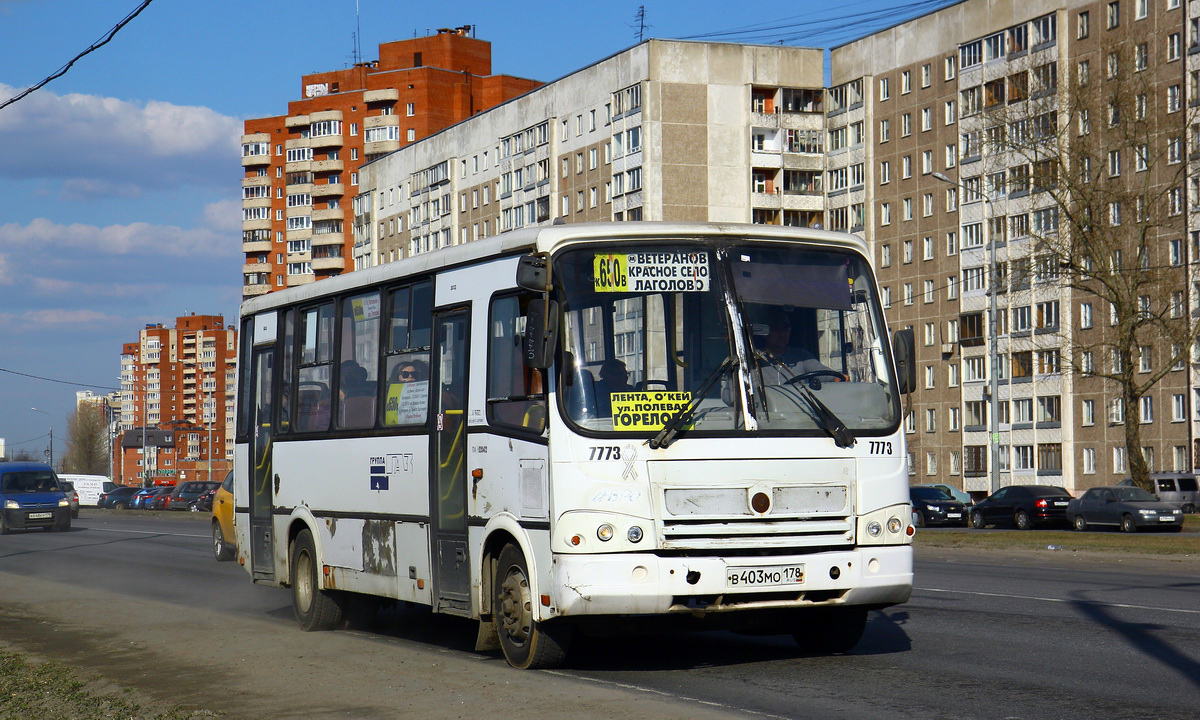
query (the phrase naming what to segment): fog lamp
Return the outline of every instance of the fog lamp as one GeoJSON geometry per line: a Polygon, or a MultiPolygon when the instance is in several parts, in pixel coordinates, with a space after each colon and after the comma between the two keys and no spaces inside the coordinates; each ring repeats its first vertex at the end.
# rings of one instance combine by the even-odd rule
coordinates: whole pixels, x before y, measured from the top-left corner
{"type": "Polygon", "coordinates": [[[867,533],[873,537],[879,537],[882,531],[882,525],[877,521],[871,521],[867,526],[867,533]]]}
{"type": "Polygon", "coordinates": [[[643,530],[638,526],[631,526],[627,532],[627,540],[632,543],[637,543],[641,541],[643,537],[643,530]]]}
{"type": "Polygon", "coordinates": [[[608,524],[603,524],[597,528],[597,538],[603,542],[606,542],[612,539],[614,532],[612,525],[608,524]]]}

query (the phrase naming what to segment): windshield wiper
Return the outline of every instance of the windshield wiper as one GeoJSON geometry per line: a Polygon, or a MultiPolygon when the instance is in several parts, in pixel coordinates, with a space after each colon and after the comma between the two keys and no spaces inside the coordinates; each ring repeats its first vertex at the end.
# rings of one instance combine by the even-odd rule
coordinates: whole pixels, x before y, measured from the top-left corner
{"type": "MultiPolygon", "coordinates": [[[[791,383],[799,392],[800,397],[806,401],[822,429],[826,431],[834,440],[837,446],[843,448],[853,447],[855,441],[844,422],[826,405],[802,382],[791,383]]],[[[754,350],[754,356],[761,361],[764,361],[779,370],[785,377],[792,375],[792,370],[785,364],[761,350],[754,350]]],[[[766,398],[764,393],[764,403],[766,398]]]]}
{"type": "Polygon", "coordinates": [[[688,404],[677,409],[665,423],[661,431],[647,442],[651,449],[657,449],[666,447],[672,442],[682,426],[690,422],[699,404],[704,398],[715,381],[728,369],[737,365],[736,357],[729,355],[718,365],[706,379],[688,404]]]}

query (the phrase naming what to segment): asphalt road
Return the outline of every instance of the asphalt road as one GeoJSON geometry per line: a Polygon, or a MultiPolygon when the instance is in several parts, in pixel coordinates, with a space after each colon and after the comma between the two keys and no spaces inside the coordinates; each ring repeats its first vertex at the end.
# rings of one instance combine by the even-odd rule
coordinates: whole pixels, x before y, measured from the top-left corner
{"type": "Polygon", "coordinates": [[[346,717],[381,717],[394,700],[376,688],[370,673],[403,664],[410,683],[427,670],[426,684],[453,686],[461,672],[463,700],[450,706],[432,690],[423,717],[458,717],[467,708],[486,709],[505,693],[541,699],[507,711],[525,718],[570,717],[990,718],[1194,718],[1200,716],[1200,561],[1169,562],[1045,552],[1016,555],[918,549],[916,590],[909,604],[871,614],[864,641],[845,656],[807,656],[788,638],[712,633],[619,634],[580,639],[567,670],[523,674],[506,668],[499,656],[472,653],[473,624],[409,609],[383,611],[370,630],[306,635],[291,621],[288,591],[254,586],[238,565],[212,561],[206,517],[100,514],[86,509],[70,533],[15,533],[0,541],[0,640],[117,676],[113,680],[153,692],[174,661],[200,684],[176,695],[178,701],[256,717],[319,717],[298,711],[297,684],[346,717]],[[53,613],[78,608],[80,624],[99,623],[104,633],[71,633],[65,625],[30,623],[42,610],[29,598],[41,582],[58,583],[53,613]],[[348,668],[361,661],[353,712],[340,697],[346,677],[314,667],[314,652],[348,668]],[[254,686],[235,696],[213,692],[211,683],[235,685],[240,679],[254,686]],[[155,657],[155,672],[135,673],[139,657],[155,657]],[[204,632],[190,635],[172,624],[203,623],[204,632]],[[145,656],[113,654],[123,644],[143,649],[145,656]],[[230,634],[208,651],[203,641],[223,631],[230,634]],[[275,676],[245,675],[275,663],[275,676]],[[238,665],[219,653],[242,654],[238,665]],[[117,612],[124,622],[102,621],[117,612]]]}

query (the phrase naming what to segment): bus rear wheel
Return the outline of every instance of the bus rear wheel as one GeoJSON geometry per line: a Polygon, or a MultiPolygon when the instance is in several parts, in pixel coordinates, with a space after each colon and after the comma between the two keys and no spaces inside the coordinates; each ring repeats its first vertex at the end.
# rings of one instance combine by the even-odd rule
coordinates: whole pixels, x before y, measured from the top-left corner
{"type": "Polygon", "coordinates": [[[496,568],[492,609],[502,651],[509,664],[518,669],[531,669],[557,667],[564,663],[569,644],[571,628],[562,621],[541,622],[534,620],[534,602],[526,560],[518,546],[507,544],[500,552],[496,568]]]}
{"type": "Polygon", "coordinates": [[[294,614],[303,631],[322,631],[336,629],[343,621],[343,608],[334,593],[320,589],[315,545],[311,533],[308,529],[304,529],[296,537],[292,544],[290,554],[290,574],[292,586],[293,608],[294,614]]]}
{"type": "Polygon", "coordinates": [[[820,608],[804,611],[793,633],[793,637],[800,646],[808,651],[825,654],[846,653],[856,646],[864,634],[867,615],[867,609],[851,607],[840,607],[836,608],[820,608]]]}

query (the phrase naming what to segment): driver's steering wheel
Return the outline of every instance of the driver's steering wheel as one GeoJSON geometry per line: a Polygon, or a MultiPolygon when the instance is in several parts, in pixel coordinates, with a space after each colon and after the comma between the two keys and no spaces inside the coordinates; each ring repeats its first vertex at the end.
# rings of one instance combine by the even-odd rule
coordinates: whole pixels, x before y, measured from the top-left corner
{"type": "MultiPolygon", "coordinates": [[[[791,385],[806,380],[814,380],[819,377],[826,376],[835,378],[839,382],[844,381],[845,377],[842,373],[832,370],[827,370],[821,369],[801,373],[785,381],[784,384],[791,385]]],[[[812,385],[814,389],[819,389],[820,385],[819,381],[812,385]]]]}

